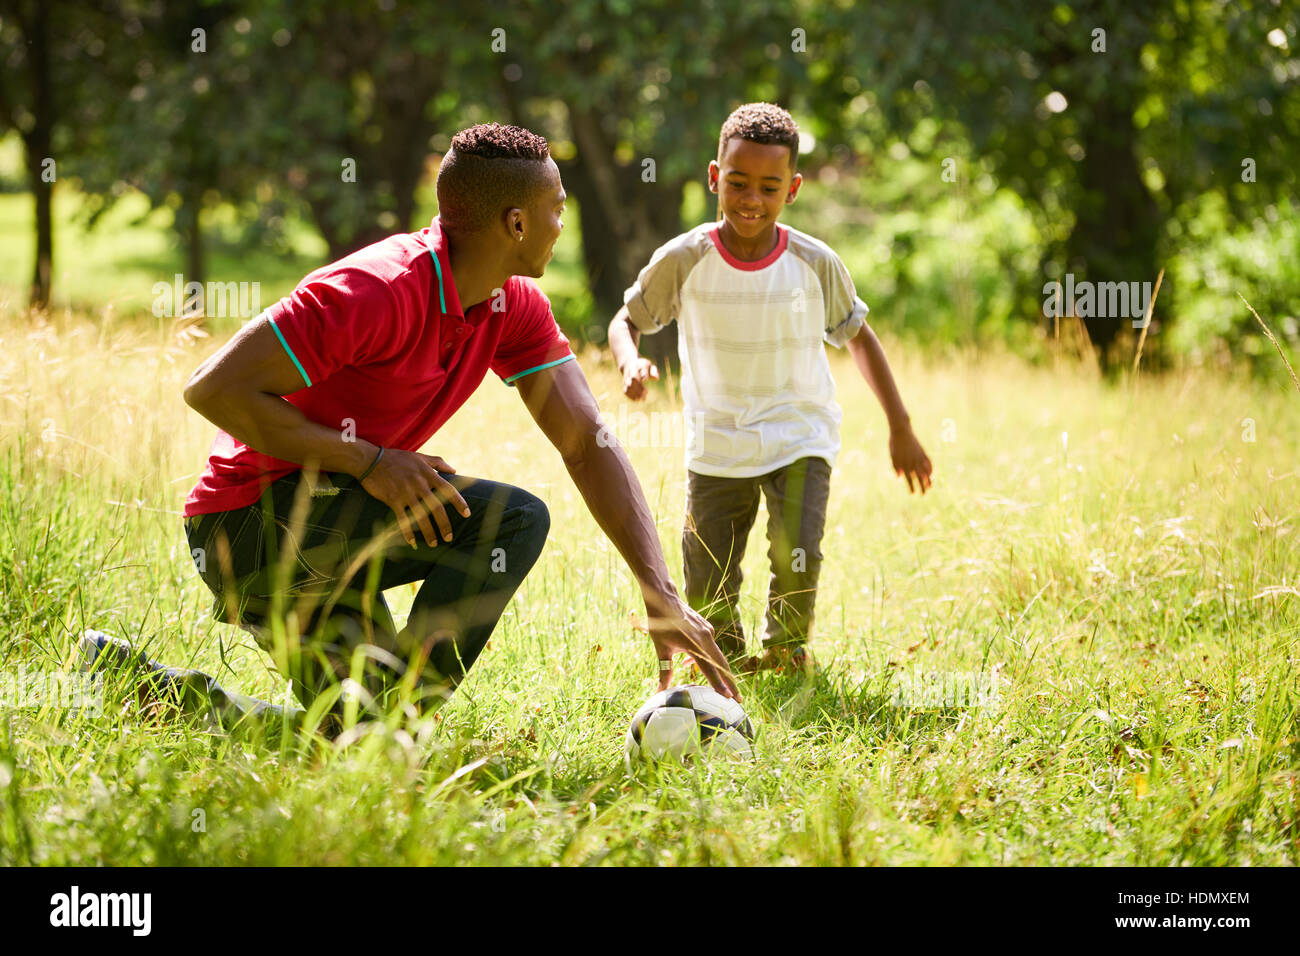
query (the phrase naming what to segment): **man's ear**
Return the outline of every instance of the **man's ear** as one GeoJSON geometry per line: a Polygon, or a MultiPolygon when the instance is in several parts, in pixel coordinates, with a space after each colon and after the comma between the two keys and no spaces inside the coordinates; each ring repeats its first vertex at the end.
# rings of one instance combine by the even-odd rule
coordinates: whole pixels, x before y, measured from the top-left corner
{"type": "Polygon", "coordinates": [[[520,207],[512,207],[505,212],[505,225],[511,241],[516,242],[520,241],[526,228],[526,215],[520,207]]]}
{"type": "Polygon", "coordinates": [[[711,160],[708,169],[708,187],[711,193],[718,193],[718,182],[720,171],[719,163],[715,160],[711,160]]]}
{"type": "Polygon", "coordinates": [[[802,183],[802,174],[796,173],[793,179],[785,200],[786,204],[793,204],[802,183]]]}

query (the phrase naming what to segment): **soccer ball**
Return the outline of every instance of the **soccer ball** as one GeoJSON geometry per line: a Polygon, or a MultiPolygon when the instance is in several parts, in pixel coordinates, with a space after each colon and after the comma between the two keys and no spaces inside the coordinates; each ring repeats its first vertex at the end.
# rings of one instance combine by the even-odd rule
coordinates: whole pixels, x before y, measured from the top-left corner
{"type": "Polygon", "coordinates": [[[639,759],[659,760],[665,758],[681,761],[699,752],[722,753],[737,759],[752,759],[753,728],[743,708],[738,702],[722,696],[708,686],[686,685],[659,692],[650,697],[633,718],[626,737],[626,760],[629,768],[639,759]]]}

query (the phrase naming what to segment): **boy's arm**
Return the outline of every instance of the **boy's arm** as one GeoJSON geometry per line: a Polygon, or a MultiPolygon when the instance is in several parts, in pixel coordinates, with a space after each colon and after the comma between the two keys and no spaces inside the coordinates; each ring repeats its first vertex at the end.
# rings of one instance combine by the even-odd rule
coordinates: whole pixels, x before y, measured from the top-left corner
{"type": "Polygon", "coordinates": [[[654,333],[677,319],[681,304],[680,292],[691,270],[711,245],[711,241],[698,229],[674,238],[657,249],[624,296],[624,303],[611,322],[608,335],[612,353],[622,376],[625,396],[636,401],[647,398],[647,383],[660,377],[653,361],[639,355],[637,350],[641,332],[654,333]]]}
{"type": "Polygon", "coordinates": [[[623,377],[624,396],[634,400],[643,400],[647,397],[646,381],[659,379],[658,370],[652,361],[638,354],[640,332],[631,321],[627,308],[623,305],[610,324],[608,334],[609,344],[619,370],[623,377]]]}
{"type": "Polygon", "coordinates": [[[910,492],[914,491],[913,478],[923,494],[931,485],[932,464],[912,430],[910,420],[881,345],[873,330],[865,323],[847,345],[861,374],[873,391],[885,412],[889,423],[891,460],[897,474],[902,474],[907,480],[910,492]]]}

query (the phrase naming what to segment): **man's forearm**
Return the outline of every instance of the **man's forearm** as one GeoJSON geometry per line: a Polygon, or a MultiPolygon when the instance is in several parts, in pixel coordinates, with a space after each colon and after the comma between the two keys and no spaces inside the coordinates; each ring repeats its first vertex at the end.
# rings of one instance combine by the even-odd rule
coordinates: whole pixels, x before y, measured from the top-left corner
{"type": "Polygon", "coordinates": [[[200,414],[238,440],[264,454],[300,465],[314,465],[322,471],[347,473],[354,476],[362,474],[377,454],[378,446],[359,438],[353,441],[346,441],[341,431],[311,421],[301,411],[281,397],[266,392],[250,397],[245,396],[236,402],[216,396],[186,399],[200,414]]]}
{"type": "Polygon", "coordinates": [[[869,326],[864,325],[855,337],[849,341],[848,347],[861,374],[873,391],[885,412],[891,428],[909,424],[910,420],[879,340],[869,326]]]}
{"type": "Polygon", "coordinates": [[[608,341],[617,366],[620,372],[638,358],[639,331],[630,323],[626,306],[623,306],[611,322],[608,332],[608,341]]]}
{"type": "Polygon", "coordinates": [[[668,572],[656,528],[641,486],[623,448],[613,439],[606,443],[593,437],[579,452],[565,459],[565,463],[570,475],[598,525],[618,550],[636,577],[644,598],[650,604],[676,592],[668,572]]]}

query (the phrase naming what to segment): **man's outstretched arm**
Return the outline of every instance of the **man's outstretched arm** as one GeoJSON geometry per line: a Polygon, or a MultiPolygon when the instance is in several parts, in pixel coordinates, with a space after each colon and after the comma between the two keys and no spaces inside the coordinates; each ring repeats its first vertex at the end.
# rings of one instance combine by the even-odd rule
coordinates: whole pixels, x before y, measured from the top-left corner
{"type": "MultiPolygon", "coordinates": [[[[660,660],[670,660],[674,651],[691,655],[716,691],[739,700],[730,670],[714,640],[712,627],[685,603],[670,579],[653,520],[639,482],[623,449],[607,430],[603,434],[597,403],[579,366],[572,361],[519,378],[515,383],[532,416],[561,455],[572,478],[595,520],[620,552],[639,583],[649,617],[651,637],[660,660]]],[[[672,670],[660,672],[660,689],[671,685],[672,670]]]]}

